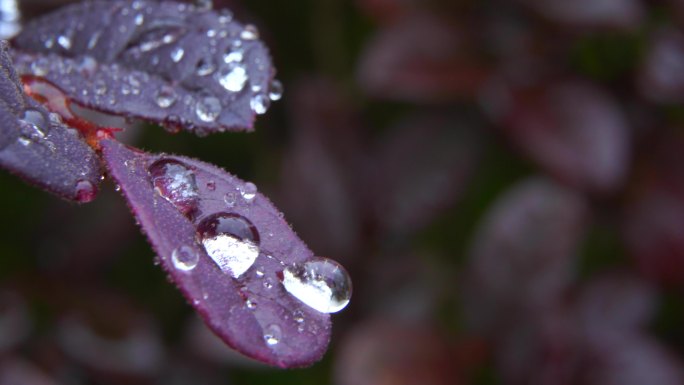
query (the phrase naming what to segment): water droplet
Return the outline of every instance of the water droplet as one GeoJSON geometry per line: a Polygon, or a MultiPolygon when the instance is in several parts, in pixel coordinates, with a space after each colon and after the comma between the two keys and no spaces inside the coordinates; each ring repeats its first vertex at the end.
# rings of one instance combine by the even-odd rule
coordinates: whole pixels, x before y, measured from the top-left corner
{"type": "Polygon", "coordinates": [[[51,49],[54,45],[54,40],[51,36],[50,38],[47,38],[44,43],[44,47],[47,49],[51,49]]]}
{"type": "Polygon", "coordinates": [[[333,313],[342,310],[350,301],[352,289],[351,279],[343,267],[334,261],[324,258],[316,258],[303,263],[296,263],[287,267],[283,272],[283,286],[288,292],[308,306],[320,312],[327,313],[333,313]]]}
{"type": "Polygon", "coordinates": [[[257,27],[251,24],[247,24],[242,31],[241,30],[240,37],[244,40],[253,40],[258,39],[259,35],[259,33],[257,27]]]}
{"type": "Polygon", "coordinates": [[[229,91],[234,92],[238,92],[242,90],[244,86],[248,79],[246,69],[242,66],[236,66],[232,68],[225,68],[217,73],[216,77],[222,87],[229,91]]]}
{"type": "Polygon", "coordinates": [[[234,213],[226,213],[222,212],[208,216],[200,222],[197,228],[198,238],[204,247],[207,253],[223,271],[236,278],[240,276],[252,266],[259,254],[259,235],[254,225],[246,218],[234,213]]]}
{"type": "Polygon", "coordinates": [[[273,284],[270,278],[269,278],[263,281],[263,287],[266,289],[271,289],[273,286],[273,284]]]}
{"type": "Polygon", "coordinates": [[[124,95],[129,95],[131,92],[131,87],[129,84],[125,83],[121,85],[121,93],[124,95]]]}
{"type": "Polygon", "coordinates": [[[39,58],[31,63],[30,67],[33,74],[36,76],[42,77],[46,75],[49,71],[49,65],[48,61],[42,58],[39,58]]]}
{"type": "Polygon", "coordinates": [[[212,191],[214,191],[216,188],[216,183],[213,181],[208,181],[206,184],[206,186],[207,190],[212,191]]]}
{"type": "Polygon", "coordinates": [[[250,309],[255,309],[257,304],[249,299],[248,298],[245,302],[246,307],[250,309]]]}
{"type": "Polygon", "coordinates": [[[142,14],[137,14],[135,17],[134,21],[135,25],[140,26],[144,23],[144,15],[142,14]]]}
{"type": "Polygon", "coordinates": [[[120,192],[121,190],[121,186],[117,184],[114,186],[114,190],[117,192],[120,192]]]}
{"type": "Polygon", "coordinates": [[[281,99],[284,91],[282,83],[279,80],[275,79],[270,83],[269,90],[269,97],[271,101],[277,101],[281,99]]]}
{"type": "Polygon", "coordinates": [[[98,31],[93,33],[88,42],[87,47],[88,50],[92,50],[97,44],[101,35],[102,31],[98,31]]]}
{"type": "Polygon", "coordinates": [[[282,337],[282,332],[279,326],[275,324],[271,324],[264,329],[264,340],[268,345],[273,346],[279,343],[282,337]]]}
{"type": "Polygon", "coordinates": [[[107,91],[107,86],[104,80],[100,79],[94,83],[94,90],[97,95],[104,95],[107,91]]]}
{"type": "Polygon", "coordinates": [[[186,215],[192,215],[197,207],[198,191],[193,171],[183,163],[172,159],[161,159],[153,163],[148,169],[155,190],[158,194],[171,203],[180,211],[186,215]]]}
{"type": "Polygon", "coordinates": [[[230,64],[238,63],[243,61],[244,55],[243,51],[240,49],[236,49],[234,50],[229,50],[223,55],[223,59],[225,63],[230,64]]]}
{"type": "Polygon", "coordinates": [[[171,59],[176,63],[180,62],[184,56],[185,52],[183,48],[179,47],[175,47],[171,52],[170,55],[171,59]]]}
{"type": "Polygon", "coordinates": [[[301,310],[296,310],[293,314],[293,319],[298,323],[302,323],[304,322],[304,318],[303,314],[301,310]]]}
{"type": "Polygon", "coordinates": [[[75,185],[76,199],[78,202],[85,203],[92,201],[96,197],[97,193],[97,187],[91,182],[87,180],[78,180],[75,185]]]}
{"type": "Polygon", "coordinates": [[[255,199],[257,191],[257,187],[252,183],[251,182],[247,182],[243,185],[238,187],[238,191],[239,191],[243,199],[249,203],[250,203],[255,199]]]}
{"type": "Polygon", "coordinates": [[[18,142],[24,146],[28,146],[32,144],[32,141],[28,138],[23,136],[19,136],[17,140],[18,140],[18,142]]]}
{"type": "Polygon", "coordinates": [[[264,272],[262,268],[257,268],[255,272],[256,276],[260,278],[264,276],[264,272]]]}
{"type": "Polygon", "coordinates": [[[47,135],[49,126],[45,117],[42,112],[32,109],[26,109],[24,112],[22,117],[19,121],[22,128],[25,132],[28,137],[34,140],[39,140],[43,138],[47,135]]]}
{"type": "Polygon", "coordinates": [[[208,122],[212,122],[217,119],[221,112],[221,104],[218,98],[211,96],[203,96],[197,103],[195,109],[196,114],[201,121],[208,122]]]}
{"type": "Polygon", "coordinates": [[[214,63],[212,59],[207,57],[202,59],[197,63],[196,72],[198,76],[205,76],[209,75],[215,71],[215,67],[214,63]]]}
{"type": "Polygon", "coordinates": [[[155,101],[158,106],[162,108],[168,108],[172,106],[176,102],[177,98],[177,94],[173,88],[167,85],[164,85],[158,89],[155,97],[155,101]]]}
{"type": "Polygon", "coordinates": [[[71,49],[72,43],[71,38],[65,35],[60,35],[57,39],[57,43],[63,48],[66,50],[67,50],[71,49]]]}
{"type": "Polygon", "coordinates": [[[250,101],[250,106],[253,111],[257,114],[262,114],[266,113],[270,105],[270,99],[266,95],[260,94],[255,94],[250,101]]]}
{"type": "Polygon", "coordinates": [[[173,251],[171,256],[174,267],[179,270],[184,271],[190,271],[194,269],[197,265],[199,260],[199,254],[190,246],[185,245],[177,248],[173,251]]]}
{"type": "Polygon", "coordinates": [[[206,33],[206,36],[210,38],[212,38],[216,37],[217,33],[218,32],[214,29],[208,29],[206,33]]]}
{"type": "Polygon", "coordinates": [[[218,19],[220,24],[226,24],[232,21],[233,17],[233,16],[232,12],[226,9],[223,9],[218,19]]]}

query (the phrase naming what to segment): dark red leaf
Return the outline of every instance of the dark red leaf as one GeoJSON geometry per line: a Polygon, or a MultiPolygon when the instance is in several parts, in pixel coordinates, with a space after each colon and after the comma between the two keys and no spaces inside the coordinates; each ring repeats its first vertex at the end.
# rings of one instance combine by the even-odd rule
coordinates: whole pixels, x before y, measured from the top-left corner
{"type": "Polygon", "coordinates": [[[211,165],[184,157],[148,154],[129,148],[112,140],[103,140],[103,152],[112,176],[120,185],[136,216],[157,252],[162,266],[212,330],[231,346],[249,356],[270,364],[285,367],[307,366],[322,357],[330,337],[330,320],[327,314],[314,310],[335,311],[346,304],[351,288],[346,274],[332,261],[317,259],[292,230],[274,206],[250,183],[246,183],[211,165]],[[309,278],[322,287],[317,273],[322,275],[334,295],[329,302],[300,301],[304,288],[295,284],[309,278]]]}
{"type": "Polygon", "coordinates": [[[274,73],[268,51],[258,39],[258,32],[254,26],[241,24],[233,20],[230,11],[219,12],[197,9],[194,5],[170,1],[121,1],[86,2],[69,6],[29,23],[14,41],[17,66],[20,72],[46,78],[66,92],[70,98],[87,107],[115,114],[141,118],[161,123],[173,130],[181,128],[201,134],[226,130],[252,130],[254,115],[264,113],[270,103],[271,83],[274,73]]]}
{"type": "Polygon", "coordinates": [[[22,86],[13,69],[6,42],[0,48],[0,64],[2,68],[0,75],[0,166],[36,185],[64,198],[81,202],[87,202],[95,198],[101,173],[99,161],[94,150],[85,143],[79,132],[66,126],[57,115],[48,112],[46,108],[24,94],[22,86]]]}

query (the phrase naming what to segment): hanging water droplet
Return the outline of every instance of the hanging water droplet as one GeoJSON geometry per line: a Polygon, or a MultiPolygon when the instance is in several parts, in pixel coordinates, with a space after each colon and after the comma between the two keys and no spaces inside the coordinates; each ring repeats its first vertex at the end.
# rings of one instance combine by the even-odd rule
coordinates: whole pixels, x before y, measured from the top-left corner
{"type": "Polygon", "coordinates": [[[215,71],[215,67],[214,63],[212,59],[207,57],[202,59],[197,63],[196,72],[198,76],[205,76],[209,75],[215,71]]]}
{"type": "Polygon", "coordinates": [[[282,83],[279,80],[275,79],[270,83],[269,90],[269,97],[271,101],[277,101],[281,99],[284,91],[282,83]]]}
{"type": "Polygon", "coordinates": [[[264,340],[269,346],[273,346],[279,343],[282,337],[282,332],[279,326],[275,324],[271,324],[264,329],[264,340]]]}
{"type": "Polygon", "coordinates": [[[173,88],[167,85],[164,85],[158,89],[155,97],[155,101],[158,106],[162,108],[168,108],[172,106],[176,102],[177,98],[177,94],[173,88]]]}
{"type": "Polygon", "coordinates": [[[228,50],[223,56],[223,61],[228,64],[238,63],[243,61],[244,57],[244,52],[240,49],[236,49],[232,50],[228,50]]]}
{"type": "Polygon", "coordinates": [[[242,197],[247,203],[251,203],[255,198],[256,197],[257,189],[256,185],[250,182],[246,182],[245,184],[238,187],[238,191],[239,191],[242,197]]]}
{"type": "Polygon", "coordinates": [[[296,263],[287,267],[283,272],[282,282],[285,289],[292,295],[310,307],[322,313],[333,313],[342,310],[350,301],[352,289],[351,279],[343,267],[334,261],[324,258],[315,258],[303,263],[296,263]]]}
{"type": "Polygon", "coordinates": [[[216,74],[216,77],[221,86],[227,90],[233,92],[238,92],[242,90],[244,86],[248,79],[246,69],[242,66],[236,66],[232,68],[224,68],[216,74]]]}
{"type": "Polygon", "coordinates": [[[170,56],[173,62],[177,63],[181,61],[184,56],[185,52],[183,48],[179,47],[176,47],[171,51],[170,56]]]}
{"type": "Polygon", "coordinates": [[[142,14],[137,14],[134,19],[134,21],[135,25],[140,26],[144,23],[144,15],[142,14]]]}
{"type": "Polygon", "coordinates": [[[87,180],[78,180],[75,185],[76,199],[78,202],[85,203],[92,201],[96,197],[97,193],[97,187],[91,182],[87,180]]]}
{"type": "Polygon", "coordinates": [[[194,269],[197,265],[199,260],[199,254],[190,246],[185,245],[177,248],[173,251],[171,256],[172,262],[175,268],[182,271],[190,271],[194,269]]]}
{"type": "Polygon", "coordinates": [[[221,104],[218,98],[211,96],[203,96],[197,103],[195,109],[196,114],[201,121],[208,122],[212,122],[217,119],[221,112],[221,104]]]}
{"type": "Polygon", "coordinates": [[[257,114],[262,114],[266,113],[270,105],[270,99],[266,95],[262,94],[256,94],[251,98],[250,102],[250,106],[252,110],[257,114]]]}
{"type": "Polygon", "coordinates": [[[253,40],[258,39],[259,35],[259,33],[257,27],[251,24],[246,24],[248,25],[245,25],[243,30],[241,31],[240,36],[243,40],[253,40]]]}
{"type": "Polygon", "coordinates": [[[161,159],[156,161],[148,168],[155,191],[161,196],[172,204],[185,215],[189,215],[193,214],[197,207],[198,193],[194,172],[184,164],[178,161],[171,159],[161,159]]]}
{"type": "Polygon", "coordinates": [[[60,35],[57,39],[57,43],[63,48],[66,50],[67,50],[71,49],[72,43],[71,38],[65,35],[60,35]]]}
{"type": "Polygon", "coordinates": [[[259,254],[259,235],[254,225],[246,218],[237,214],[223,212],[208,216],[200,222],[197,228],[197,236],[208,254],[223,272],[227,273],[236,278],[240,276],[254,264],[259,254]]]}

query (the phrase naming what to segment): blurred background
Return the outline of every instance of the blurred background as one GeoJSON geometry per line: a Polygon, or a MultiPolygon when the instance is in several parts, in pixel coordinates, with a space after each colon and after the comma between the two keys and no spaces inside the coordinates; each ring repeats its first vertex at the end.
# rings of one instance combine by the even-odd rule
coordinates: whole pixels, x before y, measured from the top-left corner
{"type": "MultiPolygon", "coordinates": [[[[307,369],[277,370],[243,358],[226,347],[208,331],[154,262],[154,255],[123,201],[107,181],[96,201],[86,205],[67,204],[2,171],[0,177],[0,384],[116,384],[479,385],[494,384],[667,385],[684,384],[684,30],[684,0],[228,0],[215,0],[214,8],[229,7],[240,21],[256,24],[272,53],[285,94],[257,123],[256,133],[212,135],[202,139],[183,132],[172,136],[155,126],[129,131],[123,141],[149,151],[179,153],[211,162],[255,183],[282,211],[314,253],[339,260],[349,270],[355,286],[351,305],[333,317],[334,329],[330,349],[322,361],[307,369]]],[[[65,3],[63,1],[1,1],[2,33],[18,28],[20,18],[28,19],[65,3]]]]}

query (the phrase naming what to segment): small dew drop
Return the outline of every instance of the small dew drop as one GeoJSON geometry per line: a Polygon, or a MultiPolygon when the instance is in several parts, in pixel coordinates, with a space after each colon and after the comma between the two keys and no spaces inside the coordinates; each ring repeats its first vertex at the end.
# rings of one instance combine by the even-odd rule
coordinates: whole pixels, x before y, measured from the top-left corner
{"type": "Polygon", "coordinates": [[[35,61],[32,62],[30,66],[31,70],[32,73],[36,76],[42,77],[46,75],[49,71],[49,64],[46,59],[40,58],[35,61]]]}
{"type": "Polygon", "coordinates": [[[254,264],[259,254],[259,235],[255,226],[246,218],[237,214],[221,212],[208,216],[197,225],[197,238],[203,245],[207,253],[223,272],[227,273],[236,278],[240,276],[254,264]]]}
{"type": "Polygon", "coordinates": [[[85,203],[92,201],[96,197],[97,193],[97,187],[91,182],[87,180],[78,180],[75,185],[76,199],[78,202],[85,203]]]}
{"type": "Polygon", "coordinates": [[[226,9],[223,9],[218,19],[219,23],[224,24],[226,24],[232,21],[233,17],[233,16],[232,12],[226,9]]]}
{"type": "Polygon", "coordinates": [[[251,24],[247,24],[242,31],[241,30],[240,37],[244,40],[253,40],[258,39],[259,35],[259,33],[257,27],[251,24]]]}
{"type": "Polygon", "coordinates": [[[242,66],[236,66],[232,68],[227,68],[223,69],[217,73],[216,77],[221,86],[227,90],[233,92],[237,92],[241,91],[244,87],[248,79],[246,68],[242,66]]]}
{"type": "Polygon", "coordinates": [[[208,181],[206,184],[206,186],[207,190],[212,191],[214,191],[216,188],[216,183],[213,181],[208,181]]]}
{"type": "Polygon", "coordinates": [[[177,63],[181,61],[183,59],[185,52],[183,48],[180,47],[176,47],[171,51],[170,56],[173,62],[177,63]]]}
{"type": "Polygon", "coordinates": [[[255,309],[257,304],[249,299],[248,298],[245,302],[246,307],[250,309],[255,309]]]}
{"type": "Polygon", "coordinates": [[[191,215],[196,209],[198,197],[198,189],[196,183],[194,172],[184,164],[178,161],[171,159],[163,159],[155,161],[148,169],[155,191],[162,197],[174,205],[181,212],[186,215],[191,215]]]}
{"type": "Polygon", "coordinates": [[[140,26],[144,23],[144,15],[142,14],[137,14],[134,19],[134,21],[135,25],[140,26]]]}
{"type": "Polygon", "coordinates": [[[283,94],[284,89],[282,84],[279,80],[275,79],[270,83],[269,90],[269,97],[271,101],[277,101],[281,99],[283,94]]]}
{"type": "Polygon", "coordinates": [[[60,35],[57,39],[57,43],[63,48],[66,50],[67,50],[71,49],[72,45],[71,38],[65,35],[60,35]]]}
{"type": "Polygon", "coordinates": [[[158,89],[155,97],[155,101],[158,106],[162,108],[168,108],[172,106],[176,102],[177,98],[177,94],[173,88],[167,85],[164,85],[158,89]]]}
{"type": "Polygon", "coordinates": [[[257,186],[250,182],[246,182],[245,184],[239,187],[239,192],[242,197],[246,202],[250,203],[255,199],[257,191],[257,186]]]}
{"type": "Polygon", "coordinates": [[[283,272],[282,282],[285,289],[292,295],[308,306],[322,313],[333,313],[342,310],[350,301],[352,290],[351,279],[343,267],[334,261],[324,258],[315,258],[303,263],[296,263],[287,267],[283,272]]]}
{"type": "Polygon", "coordinates": [[[205,122],[213,122],[217,119],[221,112],[222,107],[219,99],[213,96],[203,96],[197,103],[195,109],[196,114],[199,119],[205,122]]]}
{"type": "Polygon", "coordinates": [[[264,272],[262,268],[257,268],[255,272],[256,276],[260,278],[264,276],[264,272]]]}
{"type": "Polygon", "coordinates": [[[97,95],[104,95],[107,91],[107,86],[105,82],[106,81],[99,79],[101,80],[97,80],[94,84],[94,90],[97,95]]]}
{"type": "Polygon", "coordinates": [[[212,74],[215,70],[215,66],[213,62],[210,58],[203,58],[197,63],[196,72],[198,76],[206,76],[212,74]]]}
{"type": "Polygon", "coordinates": [[[44,43],[44,47],[47,49],[51,49],[54,45],[54,40],[51,36],[50,38],[46,39],[44,43]]]}
{"type": "Polygon", "coordinates": [[[282,332],[279,326],[275,324],[271,324],[264,329],[264,341],[268,344],[266,345],[272,346],[277,345],[280,341],[282,337],[282,332]]]}
{"type": "Polygon", "coordinates": [[[229,208],[235,206],[235,205],[237,201],[237,193],[235,192],[229,192],[224,195],[224,201],[229,208]]]}
{"type": "Polygon", "coordinates": [[[250,106],[253,112],[257,114],[262,114],[266,113],[270,105],[270,99],[266,95],[260,94],[256,94],[251,98],[250,102],[250,106]]]}
{"type": "Polygon", "coordinates": [[[223,56],[223,60],[226,64],[230,64],[242,62],[244,58],[244,54],[242,50],[240,49],[235,49],[233,50],[228,50],[223,56]]]}
{"type": "Polygon", "coordinates": [[[190,246],[185,245],[177,248],[173,251],[171,256],[173,265],[175,268],[181,271],[190,271],[194,269],[197,265],[199,260],[199,254],[190,246]]]}

